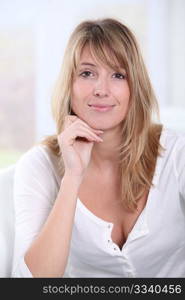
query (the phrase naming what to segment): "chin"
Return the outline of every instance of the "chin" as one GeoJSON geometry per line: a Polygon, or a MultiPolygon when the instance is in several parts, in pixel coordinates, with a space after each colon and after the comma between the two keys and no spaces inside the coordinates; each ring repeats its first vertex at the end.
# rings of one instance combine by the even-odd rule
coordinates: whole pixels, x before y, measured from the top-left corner
{"type": "Polygon", "coordinates": [[[90,121],[92,120],[84,120],[88,125],[94,129],[106,131],[104,130],[110,130],[118,126],[119,124],[110,122],[110,119],[108,122],[104,122],[100,121],[99,122],[94,120],[90,121]]]}
{"type": "Polygon", "coordinates": [[[91,127],[94,129],[101,130],[110,130],[118,126],[122,123],[123,120],[121,120],[118,124],[118,120],[117,119],[111,120],[111,118],[109,117],[104,118],[102,114],[101,118],[99,117],[93,117],[93,119],[91,114],[89,117],[88,113],[84,114],[80,113],[76,113],[77,116],[91,127]]]}

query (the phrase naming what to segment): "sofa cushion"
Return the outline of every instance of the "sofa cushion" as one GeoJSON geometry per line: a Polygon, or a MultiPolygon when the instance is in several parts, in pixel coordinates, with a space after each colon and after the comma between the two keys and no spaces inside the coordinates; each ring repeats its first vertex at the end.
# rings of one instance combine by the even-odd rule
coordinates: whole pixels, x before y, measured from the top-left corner
{"type": "Polygon", "coordinates": [[[14,215],[13,192],[13,182],[15,165],[0,170],[0,277],[11,277],[11,272],[13,256],[14,238],[14,215]]]}

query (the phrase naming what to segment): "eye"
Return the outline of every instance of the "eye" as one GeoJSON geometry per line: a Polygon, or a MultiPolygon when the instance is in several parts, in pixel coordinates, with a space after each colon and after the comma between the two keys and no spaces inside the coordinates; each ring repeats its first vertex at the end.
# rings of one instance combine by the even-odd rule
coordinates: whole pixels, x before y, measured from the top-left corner
{"type": "Polygon", "coordinates": [[[113,76],[113,78],[121,79],[125,79],[126,77],[127,76],[121,73],[114,73],[113,76]]]}
{"type": "Polygon", "coordinates": [[[92,77],[93,76],[92,72],[88,71],[83,71],[85,72],[80,73],[80,77],[81,76],[86,78],[87,77],[92,77]]]}

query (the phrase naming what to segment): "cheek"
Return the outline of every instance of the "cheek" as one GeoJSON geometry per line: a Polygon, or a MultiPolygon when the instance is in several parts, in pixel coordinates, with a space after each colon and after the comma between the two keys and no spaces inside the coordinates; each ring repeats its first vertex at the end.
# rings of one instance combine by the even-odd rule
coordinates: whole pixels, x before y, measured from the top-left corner
{"type": "Polygon", "coordinates": [[[77,107],[77,102],[79,106],[80,102],[79,104],[80,100],[81,97],[80,96],[80,92],[79,83],[78,85],[75,81],[75,83],[73,83],[71,94],[71,105],[72,109],[76,109],[77,107]]]}
{"type": "Polygon", "coordinates": [[[122,90],[122,94],[123,94],[125,98],[129,98],[130,96],[130,91],[129,86],[127,82],[126,81],[122,90]]]}
{"type": "Polygon", "coordinates": [[[79,93],[80,93],[80,89],[79,84],[75,83],[74,83],[72,87],[72,98],[75,99],[73,98],[78,97],[79,93]]]}
{"type": "Polygon", "coordinates": [[[80,99],[76,98],[78,97],[74,98],[72,95],[71,102],[71,107],[74,113],[76,114],[80,113],[78,112],[81,111],[81,104],[80,99]]]}
{"type": "Polygon", "coordinates": [[[121,87],[118,89],[117,90],[116,97],[119,103],[118,109],[117,112],[118,113],[117,115],[118,121],[122,121],[124,119],[128,112],[130,104],[130,90],[127,83],[124,87],[125,88],[121,87]]]}
{"type": "Polygon", "coordinates": [[[114,94],[115,96],[119,102],[120,106],[123,106],[128,105],[130,98],[130,91],[128,86],[125,86],[124,89],[121,87],[114,91],[116,92],[114,94]]]}
{"type": "Polygon", "coordinates": [[[80,84],[74,84],[72,89],[71,98],[71,107],[74,113],[78,115],[80,117],[79,113],[80,114],[82,112],[84,99],[84,91],[80,84]]]}
{"type": "Polygon", "coordinates": [[[77,109],[81,110],[81,106],[85,104],[90,98],[91,93],[92,89],[92,85],[87,82],[85,82],[81,80],[76,80],[78,81],[74,82],[72,89],[71,100],[71,105],[76,109],[77,109]]]}
{"type": "Polygon", "coordinates": [[[84,97],[90,93],[92,89],[92,84],[88,81],[81,79],[77,80],[76,80],[73,85],[72,90],[73,95],[74,99],[76,97],[84,97]]]}

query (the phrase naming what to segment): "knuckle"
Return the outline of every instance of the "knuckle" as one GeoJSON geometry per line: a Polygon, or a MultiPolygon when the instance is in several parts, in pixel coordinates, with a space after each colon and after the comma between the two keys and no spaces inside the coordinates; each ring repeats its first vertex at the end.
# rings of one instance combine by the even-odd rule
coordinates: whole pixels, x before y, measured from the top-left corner
{"type": "Polygon", "coordinates": [[[76,116],[71,115],[67,115],[67,117],[70,121],[74,121],[79,118],[76,116]]]}
{"type": "Polygon", "coordinates": [[[59,142],[63,139],[64,135],[64,132],[61,132],[57,137],[58,142],[59,142]]]}
{"type": "Polygon", "coordinates": [[[65,115],[64,124],[64,128],[68,127],[69,126],[73,123],[78,119],[76,116],[67,115],[66,117],[65,115]]]}

